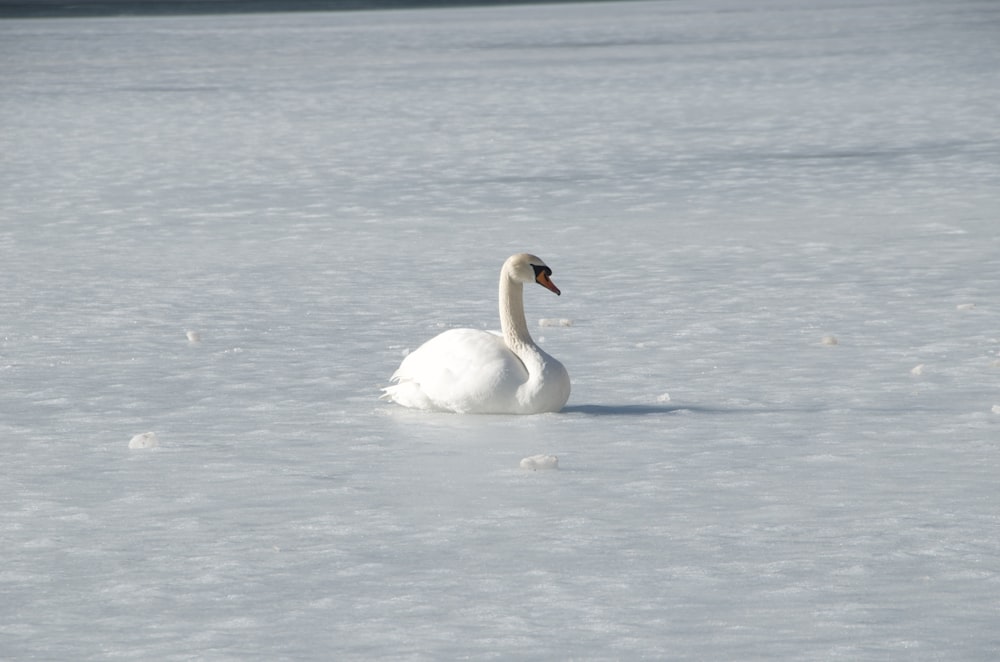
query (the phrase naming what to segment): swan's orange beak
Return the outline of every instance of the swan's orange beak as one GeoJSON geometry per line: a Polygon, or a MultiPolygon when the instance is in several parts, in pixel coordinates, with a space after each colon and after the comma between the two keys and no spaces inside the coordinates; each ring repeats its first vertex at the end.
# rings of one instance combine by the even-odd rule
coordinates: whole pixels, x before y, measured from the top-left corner
{"type": "Polygon", "coordinates": [[[545,270],[540,270],[536,277],[536,281],[542,286],[558,295],[562,294],[559,289],[551,280],[548,274],[545,270]]]}

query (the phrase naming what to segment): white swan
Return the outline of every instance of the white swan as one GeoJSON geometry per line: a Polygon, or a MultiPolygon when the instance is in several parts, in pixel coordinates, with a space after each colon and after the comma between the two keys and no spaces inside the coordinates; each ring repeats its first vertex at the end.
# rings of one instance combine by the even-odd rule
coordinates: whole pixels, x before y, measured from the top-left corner
{"type": "Polygon", "coordinates": [[[567,403],[571,388],[569,376],[564,366],[537,346],[529,334],[523,307],[523,283],[536,282],[559,295],[560,291],[550,279],[551,269],[537,256],[517,253],[506,260],[501,270],[499,284],[499,310],[502,333],[469,329],[452,329],[432,338],[406,357],[390,379],[394,384],[383,389],[385,398],[406,407],[459,413],[528,414],[559,411],[567,403]]]}

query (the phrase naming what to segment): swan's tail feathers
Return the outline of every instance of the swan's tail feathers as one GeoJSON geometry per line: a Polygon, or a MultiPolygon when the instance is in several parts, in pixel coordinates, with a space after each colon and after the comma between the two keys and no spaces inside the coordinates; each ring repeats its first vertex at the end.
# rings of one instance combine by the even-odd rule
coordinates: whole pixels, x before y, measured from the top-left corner
{"type": "Polygon", "coordinates": [[[390,378],[390,385],[379,389],[383,392],[379,397],[379,399],[392,402],[396,401],[396,393],[400,390],[399,377],[395,372],[390,378]]]}
{"type": "Polygon", "coordinates": [[[383,393],[380,398],[406,407],[427,410],[435,410],[440,409],[427,395],[421,388],[419,383],[411,380],[401,379],[393,376],[395,383],[382,389],[383,393]]]}

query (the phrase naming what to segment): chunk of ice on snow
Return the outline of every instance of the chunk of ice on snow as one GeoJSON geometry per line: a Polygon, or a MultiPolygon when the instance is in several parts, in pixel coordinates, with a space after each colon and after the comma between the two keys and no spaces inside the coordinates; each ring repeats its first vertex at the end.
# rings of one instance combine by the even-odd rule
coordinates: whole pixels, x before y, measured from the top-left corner
{"type": "Polygon", "coordinates": [[[996,404],[998,405],[993,405],[991,411],[995,414],[1000,414],[1000,404],[996,404]]]}
{"type": "Polygon", "coordinates": [[[132,437],[128,445],[129,449],[144,449],[155,448],[159,445],[159,441],[155,432],[145,432],[132,437]]]}
{"type": "Polygon", "coordinates": [[[520,468],[528,470],[551,469],[558,469],[558,458],[552,455],[540,454],[523,458],[520,462],[520,468]]]}
{"type": "Polygon", "coordinates": [[[919,364],[910,370],[911,374],[915,376],[919,376],[923,374],[925,368],[925,364],[919,364]]]}
{"type": "Polygon", "coordinates": [[[539,327],[554,327],[558,326],[565,327],[570,327],[573,323],[571,319],[561,318],[562,319],[546,318],[541,318],[539,321],[539,327]]]}
{"type": "Polygon", "coordinates": [[[976,308],[976,303],[964,303],[956,305],[956,310],[961,311],[965,311],[972,310],[976,308]]]}
{"type": "Polygon", "coordinates": [[[826,346],[834,346],[839,344],[838,340],[835,336],[831,335],[826,335],[821,338],[820,343],[826,346]]]}
{"type": "Polygon", "coordinates": [[[198,344],[201,340],[201,336],[199,332],[194,330],[186,330],[186,336],[190,344],[198,344]]]}

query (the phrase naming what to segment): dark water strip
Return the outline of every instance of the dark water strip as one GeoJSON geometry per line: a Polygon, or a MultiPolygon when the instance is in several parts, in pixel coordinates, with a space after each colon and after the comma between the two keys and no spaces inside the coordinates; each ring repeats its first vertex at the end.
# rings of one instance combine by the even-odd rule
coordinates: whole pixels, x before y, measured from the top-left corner
{"type": "Polygon", "coordinates": [[[522,4],[573,2],[578,0],[289,0],[284,2],[268,0],[153,0],[145,2],[130,0],[24,0],[8,2],[0,0],[0,18],[90,17],[107,16],[141,16],[283,12],[349,11],[393,9],[486,6],[522,4]]]}

